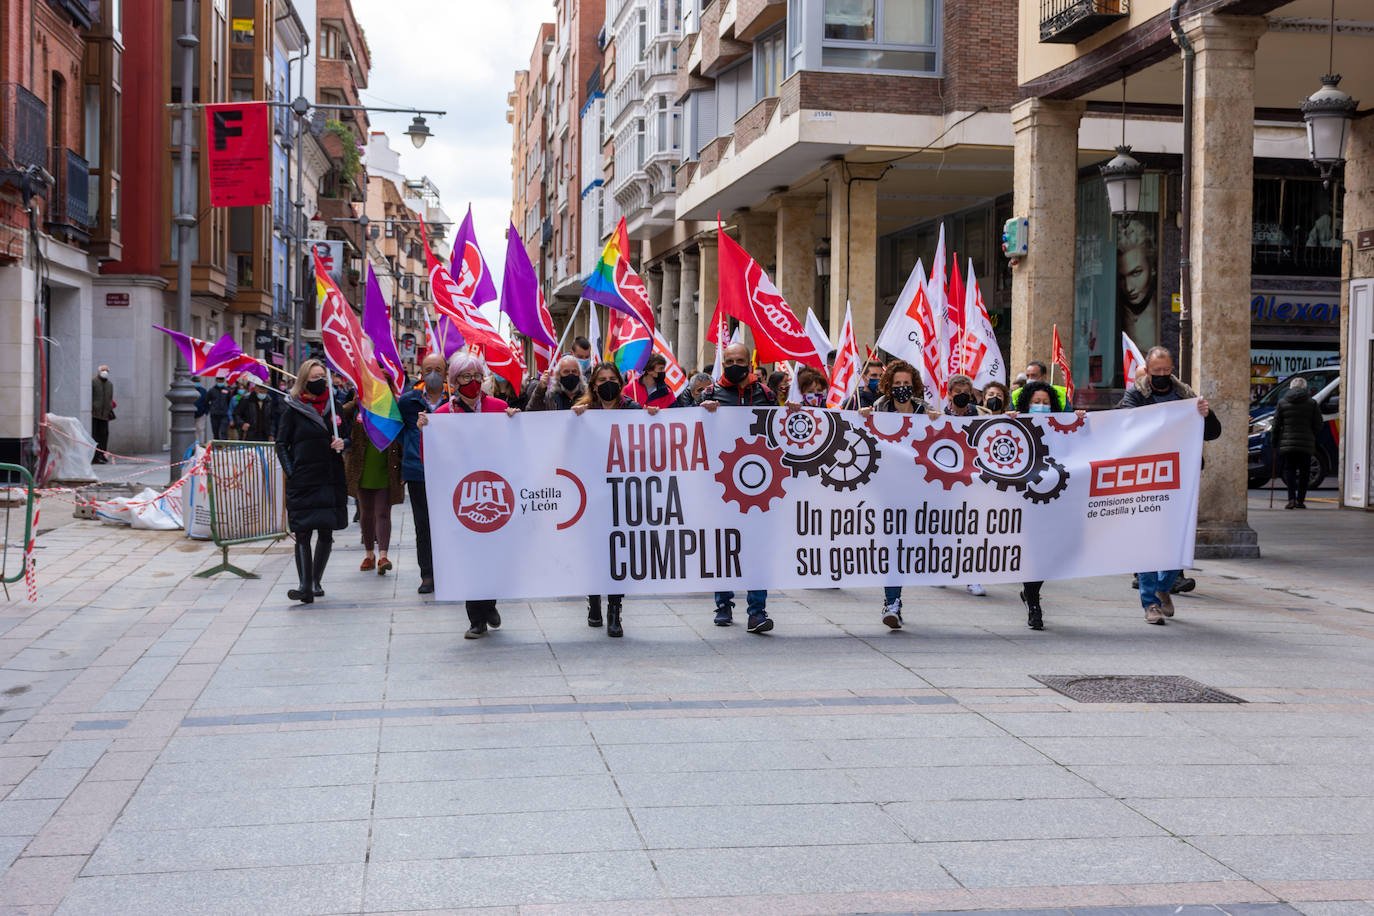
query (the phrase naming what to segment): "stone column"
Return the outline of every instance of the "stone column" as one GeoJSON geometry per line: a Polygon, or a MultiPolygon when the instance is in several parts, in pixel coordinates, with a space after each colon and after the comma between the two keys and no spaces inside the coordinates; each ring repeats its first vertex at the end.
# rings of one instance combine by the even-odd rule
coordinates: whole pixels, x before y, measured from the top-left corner
{"type": "Polygon", "coordinates": [[[777,205],[775,231],[775,262],[777,266],[774,282],[800,320],[804,322],[807,309],[814,309],[823,317],[824,307],[815,301],[816,272],[814,251],[816,243],[814,226],[817,208],[824,196],[815,194],[780,194],[775,196],[777,205]]]}
{"type": "Polygon", "coordinates": [[[846,301],[850,303],[853,315],[855,338],[861,353],[866,344],[871,344],[876,340],[877,196],[878,179],[888,167],[881,164],[837,163],[829,168],[831,196],[830,244],[831,253],[829,336],[837,345],[844,322],[846,301]]]}
{"type": "MultiPolygon", "coordinates": [[[[26,439],[35,434],[34,387],[34,272],[21,263],[0,268],[0,389],[6,393],[0,401],[0,439],[26,439]]],[[[94,367],[69,365],[67,369],[72,384],[90,389],[94,367]]]]}
{"type": "Polygon", "coordinates": [[[680,256],[680,274],[677,322],[676,355],[684,370],[691,371],[700,367],[698,343],[698,327],[700,320],[695,302],[699,289],[699,255],[695,252],[683,250],[680,256]]]}
{"type": "Polygon", "coordinates": [[[643,278],[649,298],[650,307],[655,317],[656,327],[661,314],[664,289],[664,275],[660,265],[649,265],[645,264],[643,278]]]}
{"type": "Polygon", "coordinates": [[[1066,349],[1072,351],[1078,164],[1077,156],[1079,123],[1086,103],[1032,98],[1016,103],[1011,110],[1014,133],[1014,189],[1013,216],[1029,218],[1028,256],[1013,267],[1010,373],[1013,377],[1032,360],[1050,363],[1053,328],[1057,324],[1066,349]]]}
{"type": "Polygon", "coordinates": [[[1247,446],[1251,334],[1250,329],[1251,253],[1244,241],[1250,237],[1253,210],[1254,68],[1258,39],[1268,29],[1264,18],[1204,14],[1188,18],[1184,25],[1196,51],[1196,79],[1193,103],[1192,247],[1193,357],[1192,381],[1199,394],[1209,400],[1222,425],[1222,437],[1204,446],[1205,463],[1198,512],[1197,556],[1259,556],[1257,536],[1247,523],[1247,446]]]}
{"type": "Polygon", "coordinates": [[[657,318],[659,333],[668,346],[677,348],[677,305],[680,295],[680,263],[676,257],[669,257],[660,262],[662,267],[662,297],[657,318]]]}
{"type": "MultiPolygon", "coordinates": [[[[1356,281],[1374,277],[1374,250],[1355,251],[1356,236],[1361,229],[1374,228],[1374,118],[1364,117],[1352,122],[1345,152],[1343,222],[1344,237],[1350,241],[1350,246],[1343,246],[1342,276],[1356,281]]],[[[1349,461],[1362,461],[1365,469],[1365,499],[1363,504],[1368,510],[1374,503],[1368,497],[1374,489],[1369,483],[1368,464],[1372,452],[1369,437],[1356,441],[1347,419],[1348,395],[1340,399],[1341,434],[1339,479],[1340,505],[1346,507],[1345,469],[1349,461]]],[[[1341,352],[1341,392],[1352,392],[1355,385],[1367,384],[1367,380],[1352,378],[1352,345],[1361,345],[1351,341],[1351,300],[1349,282],[1343,282],[1341,292],[1340,344],[1341,352]]]]}
{"type": "Polygon", "coordinates": [[[719,296],[718,256],[716,235],[712,232],[697,239],[700,262],[698,284],[698,311],[695,332],[695,345],[699,362],[708,368],[714,360],[714,344],[708,354],[705,336],[719,296]]]}

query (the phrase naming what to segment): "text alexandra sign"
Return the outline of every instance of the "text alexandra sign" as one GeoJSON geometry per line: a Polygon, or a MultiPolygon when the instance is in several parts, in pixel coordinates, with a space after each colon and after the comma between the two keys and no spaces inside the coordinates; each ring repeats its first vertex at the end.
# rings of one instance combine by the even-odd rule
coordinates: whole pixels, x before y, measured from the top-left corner
{"type": "Polygon", "coordinates": [[[220,207],[264,205],[271,203],[271,162],[269,105],[261,102],[208,105],[205,110],[207,140],[206,149],[211,206],[220,207]]]}
{"type": "Polygon", "coordinates": [[[435,553],[436,585],[440,599],[527,598],[603,593],[674,593],[740,589],[1015,582],[1185,567],[1192,563],[1203,425],[1193,401],[1087,416],[942,418],[775,408],[672,409],[650,417],[641,412],[434,415],[424,431],[425,472],[435,553]]]}

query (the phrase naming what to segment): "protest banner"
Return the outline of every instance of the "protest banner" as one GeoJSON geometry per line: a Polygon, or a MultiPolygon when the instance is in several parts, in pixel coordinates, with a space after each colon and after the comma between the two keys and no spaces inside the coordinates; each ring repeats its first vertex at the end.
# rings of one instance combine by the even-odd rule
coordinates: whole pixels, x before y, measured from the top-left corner
{"type": "Polygon", "coordinates": [[[1188,567],[1193,559],[1203,423],[1192,400],[1123,411],[964,418],[777,408],[674,409],[650,415],[626,411],[434,416],[422,433],[439,599],[531,598],[595,593],[662,594],[721,590],[1016,582],[1188,567]]]}

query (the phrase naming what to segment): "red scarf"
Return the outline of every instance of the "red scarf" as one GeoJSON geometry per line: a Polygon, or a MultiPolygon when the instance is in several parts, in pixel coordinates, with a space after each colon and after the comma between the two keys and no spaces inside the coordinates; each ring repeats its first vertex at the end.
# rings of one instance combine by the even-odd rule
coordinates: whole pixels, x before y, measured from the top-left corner
{"type": "Polygon", "coordinates": [[[330,400],[330,394],[327,390],[324,394],[316,396],[305,390],[301,391],[299,398],[302,402],[312,407],[322,416],[325,414],[330,400]]]}

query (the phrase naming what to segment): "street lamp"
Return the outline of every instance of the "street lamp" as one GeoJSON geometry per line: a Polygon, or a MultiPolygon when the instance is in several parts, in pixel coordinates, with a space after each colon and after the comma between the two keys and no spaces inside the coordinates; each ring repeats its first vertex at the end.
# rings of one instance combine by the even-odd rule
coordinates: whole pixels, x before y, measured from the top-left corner
{"type": "Polygon", "coordinates": [[[410,138],[415,148],[419,149],[423,147],[426,141],[432,134],[426,123],[426,119],[418,113],[413,119],[411,124],[404,134],[410,138]]]}
{"type": "Polygon", "coordinates": [[[828,237],[821,237],[815,246],[814,253],[817,276],[823,278],[829,277],[830,272],[831,250],[828,237]]]}
{"type": "Polygon", "coordinates": [[[1321,77],[1322,87],[1300,104],[1306,128],[1310,160],[1319,170],[1325,187],[1329,185],[1329,179],[1334,169],[1344,161],[1344,149],[1350,123],[1359,103],[1348,94],[1338,88],[1341,76],[1334,73],[1334,22],[1335,0],[1332,0],[1329,24],[1329,49],[1327,73],[1321,77]]]}
{"type": "Polygon", "coordinates": [[[1121,121],[1122,141],[1115,149],[1116,156],[1099,169],[1105,183],[1111,212],[1115,215],[1127,215],[1139,212],[1144,169],[1143,165],[1131,155],[1131,147],[1125,143],[1126,115],[1126,75],[1123,70],[1122,80],[1121,121]]]}

